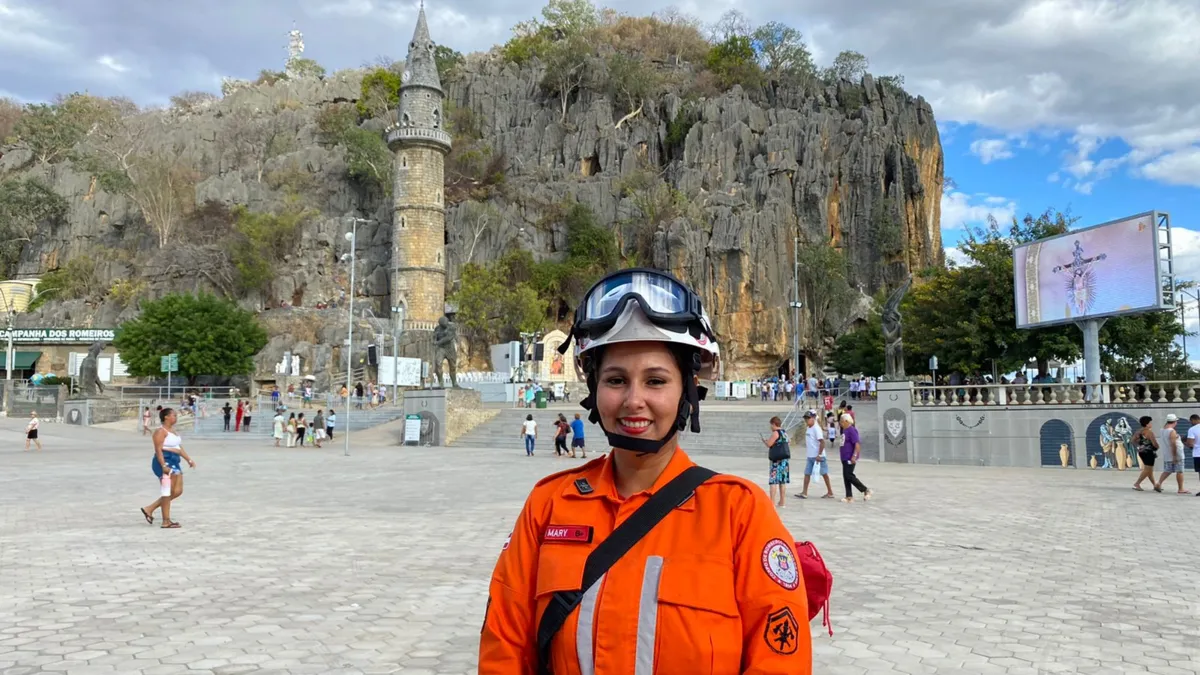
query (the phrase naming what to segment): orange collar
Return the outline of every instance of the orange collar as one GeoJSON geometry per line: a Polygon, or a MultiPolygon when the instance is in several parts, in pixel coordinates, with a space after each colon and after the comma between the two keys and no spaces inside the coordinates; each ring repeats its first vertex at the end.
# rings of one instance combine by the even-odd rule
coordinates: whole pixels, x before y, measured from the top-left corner
{"type": "MultiPolygon", "coordinates": [[[[618,495],[615,484],[615,471],[614,456],[616,450],[612,450],[603,462],[578,475],[576,479],[566,484],[561,493],[563,497],[588,499],[595,498],[606,498],[611,502],[619,504],[624,501],[618,495]]],[[[647,495],[654,493],[695,463],[681,447],[677,447],[672,457],[650,489],[630,496],[647,495]]],[[[695,510],[694,500],[689,500],[678,508],[689,511],[695,510]]]]}

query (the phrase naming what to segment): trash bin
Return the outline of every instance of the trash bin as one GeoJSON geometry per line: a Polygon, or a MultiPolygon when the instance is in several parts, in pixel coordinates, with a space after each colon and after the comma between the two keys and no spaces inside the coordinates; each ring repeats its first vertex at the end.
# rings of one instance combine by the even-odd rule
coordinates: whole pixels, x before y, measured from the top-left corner
{"type": "Polygon", "coordinates": [[[536,408],[541,409],[545,409],[547,406],[547,401],[546,392],[543,390],[535,392],[535,398],[536,408]]]}

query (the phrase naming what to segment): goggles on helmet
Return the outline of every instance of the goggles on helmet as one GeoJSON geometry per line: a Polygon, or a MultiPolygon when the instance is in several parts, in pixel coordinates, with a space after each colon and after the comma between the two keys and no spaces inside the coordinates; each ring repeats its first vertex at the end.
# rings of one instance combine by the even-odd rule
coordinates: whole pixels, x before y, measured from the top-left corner
{"type": "Polygon", "coordinates": [[[649,320],[660,327],[677,329],[681,332],[698,327],[711,336],[712,331],[705,316],[700,298],[684,284],[671,275],[657,270],[634,268],[613,274],[596,283],[585,295],[577,309],[573,333],[580,338],[595,338],[611,330],[629,302],[636,302],[649,320]]]}

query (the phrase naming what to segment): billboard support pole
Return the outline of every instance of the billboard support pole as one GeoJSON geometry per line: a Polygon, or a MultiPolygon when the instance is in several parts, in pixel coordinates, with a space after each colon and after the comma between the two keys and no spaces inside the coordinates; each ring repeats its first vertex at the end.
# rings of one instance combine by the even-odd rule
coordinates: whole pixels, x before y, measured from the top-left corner
{"type": "Polygon", "coordinates": [[[1099,384],[1101,379],[1100,364],[1099,330],[1106,323],[1106,318],[1082,320],[1075,324],[1083,331],[1083,339],[1085,370],[1085,380],[1087,384],[1087,393],[1086,398],[1088,402],[1100,402],[1101,398],[1100,394],[1101,390],[1099,384]]]}

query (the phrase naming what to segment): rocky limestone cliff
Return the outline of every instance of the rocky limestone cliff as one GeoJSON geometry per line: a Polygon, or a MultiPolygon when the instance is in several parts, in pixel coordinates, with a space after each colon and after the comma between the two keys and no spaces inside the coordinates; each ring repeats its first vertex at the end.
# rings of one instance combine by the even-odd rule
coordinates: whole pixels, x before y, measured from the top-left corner
{"type": "MultiPolygon", "coordinates": [[[[445,86],[450,104],[474,113],[485,145],[506,158],[506,186],[490,198],[499,217],[480,232],[467,204],[447,205],[448,295],[470,250],[474,263],[495,260],[513,246],[525,247],[538,258],[564,255],[566,227],[548,216],[553,205],[576,199],[593,209],[600,222],[617,227],[626,253],[638,253],[633,229],[641,211],[623,183],[636,172],[656,172],[687,201],[689,212],[657,227],[640,261],[674,271],[701,291],[723,342],[727,377],[762,374],[788,358],[793,241],[833,243],[849,260],[852,286],[865,296],[919,268],[943,263],[939,210],[944,160],[932,110],[923,100],[865,77],[862,83],[772,93],[774,105],[757,104],[739,88],[710,99],[688,102],[669,94],[646,105],[644,113],[614,129],[622,114],[602,95],[584,89],[573,101],[563,124],[556,103],[539,90],[539,66],[518,67],[490,58],[472,58],[445,86]]],[[[245,88],[190,114],[163,113],[152,143],[174,151],[201,174],[195,201],[243,204],[256,211],[278,210],[286,199],[273,178],[288,172],[309,175],[303,197],[321,213],[301,230],[295,250],[279,263],[270,288],[238,297],[244,305],[264,312],[274,339],[257,361],[263,374],[297,338],[308,363],[321,369],[339,363],[345,310],[313,309],[300,314],[279,304],[308,308],[343,298],[349,284],[343,236],[350,216],[375,220],[359,226],[357,289],[365,330],[385,333],[388,302],[391,213],[384,198],[347,180],[344,148],[320,144],[315,119],[323,106],[357,99],[362,72],[344,71],[324,80],[306,79],[245,88]],[[251,110],[271,117],[283,141],[261,162],[234,139],[234,121],[251,110]],[[298,320],[308,327],[303,338],[295,333],[298,320]]],[[[136,313],[136,303],[105,292],[119,279],[142,280],[141,298],[182,290],[228,291],[225,254],[200,232],[183,232],[191,243],[159,249],[137,210],[122,196],[105,193],[91,174],[70,162],[36,166],[25,151],[10,149],[0,160],[0,173],[38,176],[67,199],[70,210],[63,226],[42,229],[21,254],[19,274],[34,277],[83,255],[94,265],[96,291],[86,299],[50,303],[19,321],[23,325],[114,325],[136,313]]],[[[821,348],[803,329],[803,345],[821,348]]]]}

